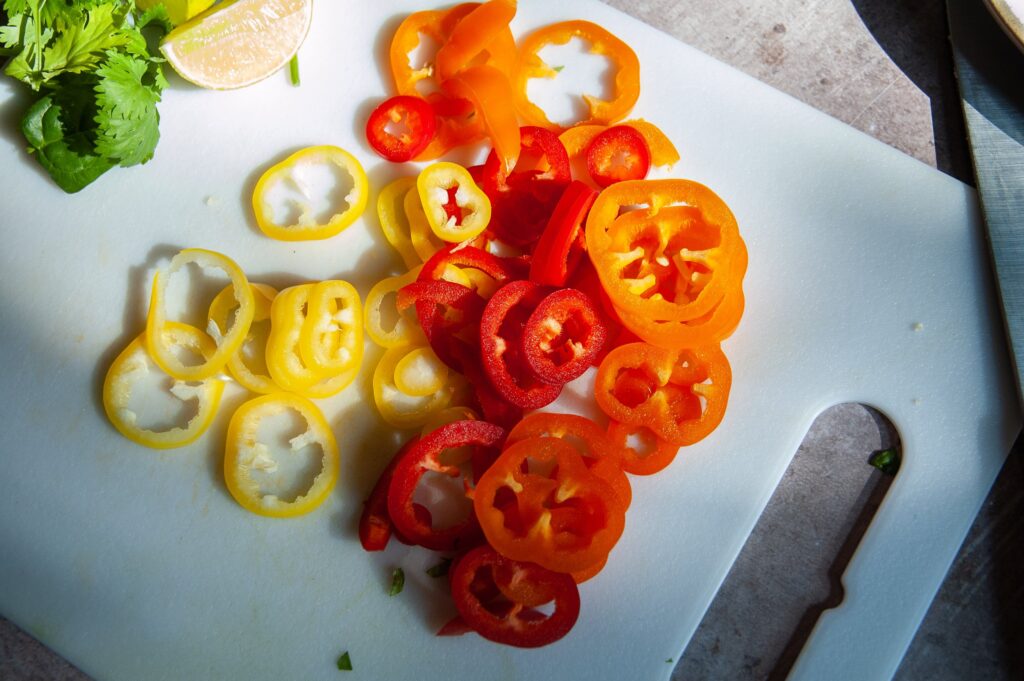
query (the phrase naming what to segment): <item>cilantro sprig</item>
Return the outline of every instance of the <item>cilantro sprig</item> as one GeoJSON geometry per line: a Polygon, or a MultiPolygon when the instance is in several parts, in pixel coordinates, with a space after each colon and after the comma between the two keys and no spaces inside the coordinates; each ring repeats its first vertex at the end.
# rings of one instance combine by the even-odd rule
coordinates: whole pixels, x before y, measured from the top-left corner
{"type": "Polygon", "coordinates": [[[4,23],[0,28],[0,61],[8,57],[3,73],[22,82],[38,95],[20,123],[30,152],[64,191],[71,193],[78,192],[115,165],[126,167],[144,163],[152,158],[159,139],[159,115],[157,107],[167,83],[162,71],[163,61],[149,45],[171,29],[163,4],[145,12],[139,11],[132,0],[3,0],[4,23]]]}

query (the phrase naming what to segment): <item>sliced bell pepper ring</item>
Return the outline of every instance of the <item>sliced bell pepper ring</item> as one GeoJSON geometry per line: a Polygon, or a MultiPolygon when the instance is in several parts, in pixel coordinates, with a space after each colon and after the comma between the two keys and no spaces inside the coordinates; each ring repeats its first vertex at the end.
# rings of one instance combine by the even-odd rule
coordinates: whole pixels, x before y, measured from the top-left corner
{"type": "Polygon", "coordinates": [[[332,375],[328,374],[315,383],[299,392],[304,397],[315,399],[325,399],[338,393],[353,383],[358,376],[361,365],[361,359],[362,353],[360,352],[358,360],[350,367],[340,373],[332,375]]]}
{"type": "MultiPolygon", "coordinates": [[[[381,416],[389,424],[398,428],[419,428],[441,410],[449,406],[458,387],[458,377],[450,374],[445,367],[441,367],[432,375],[428,375],[433,365],[422,366],[423,373],[419,378],[419,384],[430,383],[440,385],[437,390],[424,394],[422,390],[404,391],[398,384],[398,368],[407,357],[424,349],[414,346],[402,346],[388,349],[380,359],[375,369],[372,380],[374,401],[381,416]]],[[[402,383],[406,385],[412,382],[410,376],[404,376],[409,380],[402,383]]]]}
{"type": "Polygon", "coordinates": [[[561,439],[576,447],[585,464],[590,472],[605,480],[616,492],[624,509],[628,509],[632,500],[631,486],[622,468],[623,451],[609,437],[603,429],[590,419],[579,415],[544,412],[533,412],[524,418],[510,430],[505,442],[505,449],[522,440],[539,437],[553,437],[561,439]]]}
{"type": "Polygon", "coordinates": [[[413,246],[411,234],[411,224],[404,207],[405,198],[410,191],[415,192],[416,177],[404,177],[391,182],[380,191],[377,202],[377,214],[384,236],[400,255],[406,267],[412,269],[423,262],[413,246]]]}
{"type": "Polygon", "coordinates": [[[680,449],[679,445],[672,444],[658,437],[655,433],[645,426],[624,424],[614,420],[609,422],[607,432],[609,437],[623,452],[622,467],[626,472],[636,475],[651,475],[659,472],[671,464],[680,449]]]}
{"type": "Polygon", "coordinates": [[[419,194],[418,189],[414,186],[406,195],[403,202],[406,217],[409,222],[411,243],[414,250],[421,262],[426,262],[437,252],[445,247],[446,243],[435,235],[426,216],[419,194]]]}
{"type": "Polygon", "coordinates": [[[536,409],[553,402],[561,392],[561,385],[542,382],[533,375],[524,356],[525,327],[531,313],[547,295],[548,290],[525,280],[511,282],[497,291],[487,303],[480,320],[480,351],[484,370],[498,394],[507,402],[524,409],[536,409]]]}
{"type": "Polygon", "coordinates": [[[225,482],[231,494],[242,507],[256,514],[274,517],[291,517],[306,514],[318,507],[334,488],[338,477],[339,465],[338,448],[329,424],[315,404],[300,396],[287,393],[274,393],[256,398],[245,403],[233,414],[228,429],[224,463],[225,482]],[[287,483],[277,479],[278,468],[266,445],[259,440],[259,430],[263,419],[288,411],[296,412],[305,422],[306,430],[289,441],[292,454],[314,444],[319,447],[320,466],[306,489],[297,492],[287,491],[287,483]],[[280,490],[276,493],[264,491],[268,486],[280,490]]]}
{"type": "Polygon", "coordinates": [[[644,426],[669,443],[679,446],[691,445],[701,440],[716,428],[724,416],[731,385],[731,369],[726,357],[716,344],[674,351],[663,349],[644,343],[622,345],[610,352],[599,367],[595,385],[595,399],[602,410],[613,420],[632,426],[644,426]]]}
{"type": "Polygon", "coordinates": [[[497,256],[474,246],[449,245],[436,253],[424,265],[419,275],[419,280],[440,280],[451,266],[476,269],[481,271],[500,284],[525,277],[527,264],[522,259],[497,256]]]}
{"type": "Polygon", "coordinates": [[[298,346],[304,365],[326,376],[334,376],[347,372],[360,364],[363,352],[363,311],[358,291],[348,282],[340,280],[327,280],[315,284],[309,293],[305,318],[300,334],[298,346]]]}
{"type": "Polygon", "coordinates": [[[444,92],[453,97],[465,99],[471,102],[485,129],[504,171],[509,172],[514,168],[520,153],[520,142],[519,125],[514,106],[508,105],[513,101],[513,89],[506,74],[489,65],[480,65],[467,68],[441,84],[444,92]]]}
{"type": "Polygon", "coordinates": [[[573,181],[565,190],[551,214],[547,224],[536,245],[530,268],[530,280],[541,285],[556,286],[564,286],[573,272],[584,250],[580,242],[586,217],[598,193],[580,181],[573,181]]]}
{"type": "Polygon", "coordinates": [[[458,346],[456,350],[462,372],[473,388],[473,395],[475,402],[483,416],[483,419],[507,429],[511,428],[523,419],[523,408],[512,404],[503,398],[494,387],[484,371],[482,366],[478,347],[458,346]]]}
{"type": "Polygon", "coordinates": [[[457,371],[465,373],[458,349],[473,345],[484,304],[483,299],[470,288],[444,280],[419,280],[402,288],[398,294],[397,305],[400,312],[414,306],[421,329],[432,349],[443,362],[457,371]]]}
{"type": "Polygon", "coordinates": [[[463,519],[445,528],[434,528],[430,512],[425,516],[415,510],[414,495],[421,480],[429,471],[455,477],[463,475],[459,465],[464,462],[452,460],[441,456],[451,450],[477,446],[494,448],[499,446],[506,432],[501,428],[483,421],[470,420],[449,423],[425,435],[397,460],[387,495],[389,516],[399,532],[413,543],[435,550],[446,551],[469,547],[479,539],[480,531],[475,515],[471,512],[463,519]]]}
{"type": "MultiPolygon", "coordinates": [[[[633,128],[642,135],[649,149],[651,165],[661,167],[670,167],[680,160],[679,152],[663,131],[655,125],[643,119],[632,119],[624,121],[618,124],[633,128]]],[[[570,159],[582,156],[584,152],[597,135],[607,129],[607,126],[597,125],[578,125],[566,130],[559,135],[559,139],[565,148],[570,159]]]]}
{"type": "Polygon", "coordinates": [[[637,101],[640,89],[640,67],[638,58],[629,46],[598,25],[585,21],[569,21],[547,25],[537,30],[525,38],[520,44],[519,55],[512,80],[516,106],[522,116],[529,124],[550,129],[558,129],[562,127],[552,123],[542,109],[528,99],[527,86],[529,80],[535,78],[555,78],[558,72],[543,61],[538,54],[548,45],[564,45],[575,37],[587,41],[591,53],[605,56],[610,60],[615,70],[612,100],[602,100],[587,94],[581,96],[588,106],[589,114],[585,120],[574,122],[573,125],[601,124],[609,125],[625,117],[637,101]]]}
{"type": "Polygon", "coordinates": [[[314,284],[302,284],[279,291],[271,306],[271,331],[267,341],[266,356],[268,369],[276,384],[286,391],[300,393],[324,378],[324,373],[303,363],[300,347],[302,331],[306,321],[306,310],[314,284]]]}
{"type": "Polygon", "coordinates": [[[369,183],[363,167],[353,155],[338,147],[323,145],[300,150],[267,170],[258,181],[253,193],[252,204],[258,226],[270,238],[287,241],[318,240],[335,236],[354,222],[363,212],[368,201],[369,183]],[[344,207],[339,207],[322,225],[314,213],[314,204],[316,200],[306,179],[307,169],[320,167],[338,168],[351,178],[352,188],[344,197],[344,207]],[[275,217],[274,194],[286,193],[288,203],[300,212],[294,224],[283,224],[275,217]]]}
{"type": "Polygon", "coordinates": [[[599,187],[606,187],[617,182],[628,180],[640,180],[646,177],[651,165],[650,151],[642,135],[631,126],[617,125],[608,128],[596,135],[586,149],[586,162],[589,175],[599,187]]]}
{"type": "MultiPolygon", "coordinates": [[[[262,284],[250,283],[255,303],[254,316],[249,331],[238,350],[229,358],[227,366],[232,376],[244,387],[254,392],[264,394],[281,391],[270,376],[266,364],[265,350],[267,337],[269,333],[271,304],[278,293],[275,288],[262,284]]],[[[229,285],[219,293],[211,302],[207,320],[214,325],[207,328],[213,337],[221,337],[229,330],[231,317],[238,308],[232,289],[229,285]]]]}
{"type": "Polygon", "coordinates": [[[255,302],[251,287],[243,271],[233,260],[219,253],[201,249],[184,249],[172,258],[166,269],[157,272],[154,278],[145,336],[148,352],[159,367],[174,378],[184,381],[200,381],[213,376],[222,371],[231,356],[235,354],[248,334],[255,312],[255,302]],[[219,269],[229,276],[231,289],[238,307],[231,325],[216,342],[216,349],[199,364],[187,365],[175,352],[175,346],[168,342],[180,337],[176,334],[164,334],[168,321],[165,299],[169,280],[177,271],[191,263],[204,268],[219,269]]]}
{"type": "MultiPolygon", "coordinates": [[[[442,82],[454,76],[461,70],[471,65],[477,57],[505,35],[511,36],[509,25],[515,14],[517,9],[515,0],[491,0],[478,6],[459,20],[452,30],[448,39],[439,49],[435,58],[435,68],[437,77],[442,82]]],[[[507,64],[508,69],[513,64],[507,64]]]]}
{"type": "Polygon", "coordinates": [[[433,395],[445,389],[449,382],[449,368],[441,362],[428,346],[415,348],[406,354],[396,365],[394,369],[394,383],[398,390],[403,394],[415,397],[424,397],[433,395]]]}
{"type": "MultiPolygon", "coordinates": [[[[462,623],[488,640],[517,647],[534,648],[550,644],[562,638],[571,630],[578,618],[580,599],[576,584],[570,576],[552,571],[530,562],[512,560],[483,544],[466,553],[452,568],[450,580],[452,595],[462,623]],[[553,611],[548,615],[537,609],[550,601],[554,603],[553,611]]],[[[438,635],[453,635],[462,632],[457,624],[449,623],[438,635]]]]}
{"type": "MultiPolygon", "coordinates": [[[[143,427],[139,422],[139,415],[129,407],[135,385],[151,370],[143,333],[130,343],[112,363],[105,377],[102,398],[104,409],[111,423],[123,436],[136,443],[150,448],[167,449],[188,445],[200,437],[213,421],[219,406],[225,383],[212,377],[196,382],[175,380],[168,391],[184,404],[195,400],[196,406],[195,413],[183,427],[175,426],[159,430],[143,427]]],[[[214,345],[204,333],[192,326],[175,322],[166,322],[161,332],[170,336],[169,342],[202,355],[214,353],[214,345]]]]}
{"type": "Polygon", "coordinates": [[[499,553],[515,560],[529,560],[556,572],[574,572],[586,570],[605,559],[622,534],[625,510],[619,497],[607,482],[589,471],[574,447],[558,438],[545,437],[522,440],[505,449],[479,481],[474,494],[474,509],[486,539],[499,553]]]}
{"type": "Polygon", "coordinates": [[[652,320],[685,321],[699,317],[710,311],[728,291],[739,287],[746,267],[746,251],[734,216],[724,202],[706,186],[687,180],[642,180],[616,183],[601,192],[591,209],[586,226],[587,249],[606,291],[617,308],[652,320]],[[620,215],[621,211],[628,206],[643,206],[620,215]]]}
{"type": "Polygon", "coordinates": [[[421,265],[402,275],[383,279],[377,282],[367,294],[364,309],[364,320],[366,332],[375,343],[386,348],[396,347],[404,345],[418,345],[426,340],[415,316],[412,311],[404,312],[397,309],[397,292],[403,287],[417,280],[421,265]],[[395,320],[393,324],[389,324],[391,319],[395,320]]]}
{"type": "Polygon", "coordinates": [[[385,549],[395,528],[387,512],[387,495],[394,469],[397,462],[405,453],[418,442],[419,438],[415,437],[404,444],[400,450],[395,454],[380,475],[371,492],[365,501],[358,525],[358,533],[363,549],[369,552],[380,551],[385,549]]]}
{"type": "Polygon", "coordinates": [[[383,158],[392,162],[401,163],[409,161],[424,151],[433,139],[436,133],[437,122],[434,110],[424,98],[407,95],[397,95],[382,102],[369,116],[366,127],[366,136],[371,147],[383,158]]]}
{"type": "Polygon", "coordinates": [[[586,295],[575,289],[567,288],[555,291],[547,295],[530,314],[523,328],[522,339],[522,353],[529,371],[540,381],[555,385],[562,385],[579,377],[590,367],[594,359],[601,351],[607,338],[607,332],[593,303],[586,295]]]}
{"type": "Polygon", "coordinates": [[[716,343],[728,337],[737,327],[744,311],[745,300],[742,290],[738,288],[731,291],[706,314],[692,320],[682,321],[672,321],[651,319],[623,310],[617,311],[625,328],[640,339],[654,345],[672,350],[677,350],[707,343],[716,343]]]}
{"type": "Polygon", "coordinates": [[[454,163],[440,162],[426,167],[417,178],[417,188],[422,207],[432,231],[442,240],[450,242],[460,242],[472,239],[483,232],[490,220],[491,204],[487,196],[475,183],[465,168],[454,163]]]}

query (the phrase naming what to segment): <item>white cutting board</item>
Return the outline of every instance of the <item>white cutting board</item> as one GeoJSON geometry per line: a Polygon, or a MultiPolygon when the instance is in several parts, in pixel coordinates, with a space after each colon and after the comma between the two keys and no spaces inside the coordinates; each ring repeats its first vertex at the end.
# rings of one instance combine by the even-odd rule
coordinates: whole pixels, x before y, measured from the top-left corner
{"type": "MultiPolygon", "coordinates": [[[[634,47],[642,63],[642,94],[634,113],[660,124],[682,151],[676,174],[706,183],[725,198],[737,215],[750,252],[746,317],[725,345],[735,375],[729,411],[719,430],[654,478],[636,479],[625,534],[602,575],[583,585],[580,622],[564,640],[540,650],[514,650],[471,636],[437,639],[433,632],[453,613],[440,584],[421,572],[437,561],[429,552],[394,544],[383,556],[361,551],[354,530],[361,503],[396,441],[374,413],[368,388],[372,357],[356,386],[323,406],[336,431],[343,457],[339,488],[316,513],[296,520],[270,520],[243,512],[226,493],[218,470],[228,411],[243,395],[233,391],[213,429],[195,446],[161,454],[121,439],[103,418],[98,390],[111,357],[142,327],[152,267],[183,246],[209,247],[234,257],[254,279],[280,285],[336,275],[351,279],[362,293],[397,261],[384,244],[372,212],[340,236],[324,243],[284,244],[261,237],[248,214],[249,191],[267,163],[305,145],[331,143],[352,150],[365,162],[375,190],[395,173],[367,150],[361,130],[369,109],[389,91],[378,64],[399,17],[423,6],[421,0],[347,3],[320,0],[301,58],[302,87],[291,88],[283,74],[240,92],[209,93],[176,82],[161,104],[162,139],[155,159],[144,167],[111,172],[76,197],[62,194],[26,156],[14,127],[23,106],[7,78],[0,84],[0,206],[0,398],[6,417],[0,452],[0,611],[99,679],[338,679],[335,658],[350,650],[355,678],[408,679],[666,678],[715,593],[815,415],[837,401],[861,401],[884,411],[898,427],[906,451],[903,467],[846,574],[846,603],[823,618],[794,672],[795,679],[884,679],[894,671],[1020,427],[981,240],[973,190],[597,2],[523,2],[513,28],[517,35],[552,20],[585,17],[606,26],[634,47]],[[392,566],[404,566],[408,585],[399,597],[386,594],[392,566]]],[[[588,401],[586,386],[576,389],[578,404],[588,401]]]]}

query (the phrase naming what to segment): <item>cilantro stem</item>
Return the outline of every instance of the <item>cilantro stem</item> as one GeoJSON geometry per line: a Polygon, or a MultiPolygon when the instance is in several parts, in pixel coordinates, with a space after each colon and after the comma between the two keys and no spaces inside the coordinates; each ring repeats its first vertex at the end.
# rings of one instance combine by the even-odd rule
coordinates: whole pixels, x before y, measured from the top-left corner
{"type": "Polygon", "coordinates": [[[300,78],[298,57],[296,53],[291,59],[289,63],[290,80],[292,85],[298,87],[300,84],[300,78]]]}
{"type": "Polygon", "coordinates": [[[43,45],[41,39],[42,34],[41,19],[41,5],[45,3],[45,0],[33,0],[32,10],[33,14],[35,51],[36,53],[35,67],[37,72],[41,74],[43,70],[43,45]]]}

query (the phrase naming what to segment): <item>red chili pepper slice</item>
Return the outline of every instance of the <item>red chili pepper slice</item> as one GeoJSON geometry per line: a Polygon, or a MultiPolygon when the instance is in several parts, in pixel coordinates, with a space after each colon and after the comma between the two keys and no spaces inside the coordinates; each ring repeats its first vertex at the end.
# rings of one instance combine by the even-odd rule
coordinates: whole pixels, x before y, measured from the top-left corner
{"type": "Polygon", "coordinates": [[[435,136],[437,123],[433,108],[427,101],[418,97],[402,95],[385,100],[369,116],[366,127],[367,140],[373,149],[385,159],[394,162],[404,162],[409,161],[426,149],[435,136]]]}
{"type": "Polygon", "coordinates": [[[521,153],[515,168],[509,173],[505,172],[496,153],[492,150],[484,165],[482,186],[492,202],[491,229],[501,238],[511,244],[519,246],[531,244],[539,237],[565,188],[571,180],[571,171],[568,154],[557,136],[545,129],[532,126],[520,127],[521,153]]]}
{"type": "Polygon", "coordinates": [[[545,297],[529,316],[522,333],[522,352],[530,371],[538,379],[546,383],[562,385],[582,375],[590,366],[603,347],[607,336],[606,330],[592,301],[579,290],[566,288],[556,291],[545,297]]]}
{"type": "Polygon", "coordinates": [[[494,388],[503,399],[513,405],[526,409],[535,409],[555,401],[561,390],[561,385],[551,385],[537,380],[528,369],[522,353],[522,344],[525,325],[532,311],[545,296],[547,290],[527,280],[511,282],[494,293],[484,309],[480,324],[480,350],[484,369],[494,388]]]}
{"type": "Polygon", "coordinates": [[[554,572],[533,563],[508,559],[489,546],[483,545],[470,550],[452,567],[450,583],[453,597],[459,616],[444,626],[438,635],[462,634],[466,625],[488,640],[517,647],[532,648],[547,645],[564,637],[571,629],[578,618],[580,603],[578,589],[571,575],[554,572]],[[537,608],[553,601],[555,609],[547,616],[537,608]]]}
{"type": "Polygon", "coordinates": [[[519,279],[525,277],[525,264],[522,260],[514,258],[502,258],[477,247],[452,244],[436,252],[424,265],[419,275],[418,280],[441,280],[448,265],[479,269],[501,284],[514,279],[519,279]]]}
{"type": "Polygon", "coordinates": [[[459,348],[475,339],[477,326],[485,303],[472,289],[460,284],[443,280],[419,280],[399,289],[396,299],[396,307],[401,312],[415,304],[418,321],[432,350],[446,365],[465,374],[459,348]]]}
{"type": "Polygon", "coordinates": [[[626,180],[637,180],[645,178],[650,168],[650,151],[644,138],[637,130],[628,126],[613,126],[598,134],[591,142],[586,151],[586,159],[588,172],[593,180],[601,187],[606,187],[614,183],[626,180]]]}
{"type": "Polygon", "coordinates": [[[414,437],[404,445],[395,455],[380,475],[372,491],[364,503],[363,510],[359,521],[358,532],[361,544],[366,551],[380,551],[385,549],[393,531],[394,527],[387,510],[387,496],[394,469],[397,462],[419,439],[414,437]]]}
{"type": "Polygon", "coordinates": [[[420,481],[429,471],[456,477],[463,475],[460,465],[467,462],[442,460],[441,453],[463,447],[499,447],[505,435],[504,429],[484,421],[462,420],[445,425],[425,435],[397,459],[387,493],[387,511],[396,530],[413,543],[435,550],[448,551],[472,545],[479,537],[480,529],[475,515],[471,512],[462,521],[443,529],[434,527],[429,508],[426,514],[417,511],[413,496],[420,481]]]}
{"type": "Polygon", "coordinates": [[[550,215],[548,222],[535,247],[529,275],[530,280],[542,285],[563,286],[575,269],[586,247],[581,238],[587,214],[598,194],[586,184],[577,180],[572,182],[565,190],[550,215]]]}

